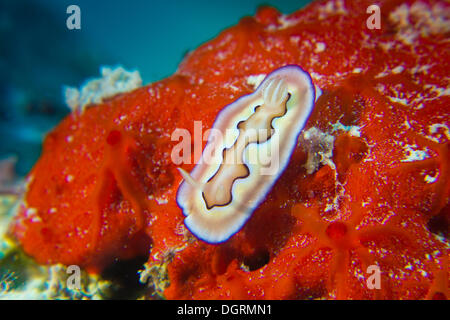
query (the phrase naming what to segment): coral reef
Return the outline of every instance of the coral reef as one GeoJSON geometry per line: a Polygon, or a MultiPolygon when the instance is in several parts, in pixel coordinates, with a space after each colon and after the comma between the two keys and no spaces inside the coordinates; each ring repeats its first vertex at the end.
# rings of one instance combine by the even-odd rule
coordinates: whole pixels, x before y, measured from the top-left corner
{"type": "Polygon", "coordinates": [[[130,91],[142,86],[142,80],[138,71],[128,72],[122,67],[110,68],[104,67],[100,69],[102,77],[100,78],[87,81],[79,90],[72,87],[66,87],[65,90],[66,103],[74,113],[83,113],[87,106],[101,103],[108,98],[110,98],[118,94],[130,91]]]}
{"type": "MultiPolygon", "coordinates": [[[[449,93],[448,84],[450,7],[445,1],[379,1],[382,15],[382,29],[366,29],[368,1],[317,1],[287,17],[268,7],[259,9],[255,17],[245,17],[239,23],[189,54],[174,75],[166,79],[111,98],[85,110],[82,115],[69,115],[45,139],[43,153],[28,177],[27,191],[11,229],[27,253],[42,264],[77,264],[92,273],[99,273],[115,260],[149,256],[140,278],[167,299],[322,299],[440,299],[449,297],[448,241],[449,209],[449,93]],[[309,72],[322,92],[308,121],[302,138],[310,142],[310,147],[297,146],[286,170],[243,228],[222,245],[211,245],[196,239],[183,225],[183,214],[176,202],[176,192],[182,179],[170,156],[175,143],[170,137],[175,128],[185,128],[193,133],[193,120],[202,120],[203,129],[211,128],[217,112],[240,96],[250,93],[266,74],[287,64],[297,64],[309,72]],[[368,288],[368,266],[377,266],[381,273],[380,289],[368,288]]],[[[194,165],[182,165],[188,173],[194,165]]]]}

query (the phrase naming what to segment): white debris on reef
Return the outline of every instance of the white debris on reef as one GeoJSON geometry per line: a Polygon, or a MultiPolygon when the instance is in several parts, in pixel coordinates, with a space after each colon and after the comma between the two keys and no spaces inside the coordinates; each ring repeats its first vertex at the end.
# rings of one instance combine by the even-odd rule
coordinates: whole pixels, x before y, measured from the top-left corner
{"type": "Polygon", "coordinates": [[[130,72],[119,66],[115,68],[105,67],[101,67],[101,78],[92,79],[88,81],[79,89],[72,87],[65,87],[64,92],[66,104],[69,106],[72,112],[83,113],[84,111],[89,105],[102,103],[104,100],[120,93],[128,92],[142,86],[142,80],[138,70],[130,72]]]}
{"type": "Polygon", "coordinates": [[[345,7],[345,4],[343,0],[337,0],[335,1],[330,1],[323,5],[319,7],[319,17],[318,15],[319,20],[324,20],[330,17],[330,16],[339,15],[345,15],[349,14],[345,7]]]}
{"type": "Polygon", "coordinates": [[[281,30],[289,28],[298,24],[299,20],[300,19],[288,19],[290,18],[286,15],[281,15],[278,19],[278,21],[280,25],[277,29],[277,30],[281,30]]]}
{"type": "Polygon", "coordinates": [[[405,153],[405,159],[401,160],[401,162],[409,162],[420,161],[429,158],[429,156],[426,150],[420,150],[416,144],[410,145],[407,144],[403,146],[405,153]]]}
{"type": "MultiPolygon", "coordinates": [[[[160,262],[151,264],[147,262],[143,265],[144,269],[138,271],[139,275],[139,282],[153,288],[156,295],[160,297],[164,297],[164,291],[170,284],[167,267],[170,264],[177,253],[182,251],[187,248],[189,244],[193,241],[192,235],[188,236],[187,237],[187,233],[183,234],[186,236],[184,245],[177,247],[171,247],[166,250],[161,256],[157,253],[153,255],[153,259],[160,262]]],[[[186,232],[186,229],[183,230],[186,232]]]]}
{"type": "Polygon", "coordinates": [[[393,69],[392,68],[392,73],[394,74],[398,74],[404,71],[404,67],[400,65],[398,66],[393,69]]]}
{"type": "Polygon", "coordinates": [[[346,126],[344,125],[338,120],[336,123],[332,124],[332,129],[331,133],[340,130],[346,131],[350,136],[360,137],[360,131],[361,127],[357,126],[346,126]]]}
{"type": "Polygon", "coordinates": [[[439,171],[437,171],[434,176],[428,175],[427,174],[424,178],[424,181],[429,184],[433,183],[437,181],[439,175],[439,171]]]}
{"type": "Polygon", "coordinates": [[[282,15],[277,19],[278,25],[270,24],[267,28],[268,31],[276,31],[285,29],[289,28],[298,24],[299,20],[300,19],[295,19],[291,18],[290,19],[288,15],[282,15]]]}
{"type": "Polygon", "coordinates": [[[317,42],[314,50],[315,53],[319,53],[324,51],[326,47],[325,43],[321,42],[317,42]]]}
{"type": "MultiPolygon", "coordinates": [[[[0,195],[0,300],[73,299],[104,299],[108,297],[115,288],[111,282],[95,275],[90,275],[81,269],[80,278],[80,289],[71,289],[67,287],[67,282],[68,276],[65,266],[61,265],[46,266],[37,264],[34,260],[25,255],[15,239],[11,237],[8,231],[17,210],[20,205],[20,197],[16,195],[0,195]]],[[[32,209],[29,214],[36,215],[36,209],[32,209]]]]}
{"type": "Polygon", "coordinates": [[[303,166],[307,169],[307,174],[311,174],[315,172],[318,168],[320,164],[324,165],[328,165],[334,169],[335,165],[332,160],[334,143],[335,137],[329,134],[322,132],[319,128],[313,127],[303,132],[299,139],[300,144],[307,153],[308,154],[306,164],[303,166]]]}
{"type": "MultiPolygon", "coordinates": [[[[450,131],[447,125],[446,124],[436,123],[429,126],[429,133],[433,135],[438,133],[441,131],[443,136],[444,135],[449,141],[450,139],[450,131]]],[[[433,140],[439,143],[439,140],[433,139],[429,137],[429,139],[433,140]]]]}
{"type": "Polygon", "coordinates": [[[30,258],[21,257],[27,271],[21,270],[18,272],[10,272],[0,277],[2,284],[0,287],[0,300],[64,300],[79,300],[83,299],[98,300],[107,298],[106,293],[114,287],[109,281],[101,279],[99,276],[86,274],[83,270],[80,275],[80,288],[69,289],[67,284],[69,275],[66,271],[67,267],[59,264],[51,266],[44,266],[36,265],[30,258]]]}

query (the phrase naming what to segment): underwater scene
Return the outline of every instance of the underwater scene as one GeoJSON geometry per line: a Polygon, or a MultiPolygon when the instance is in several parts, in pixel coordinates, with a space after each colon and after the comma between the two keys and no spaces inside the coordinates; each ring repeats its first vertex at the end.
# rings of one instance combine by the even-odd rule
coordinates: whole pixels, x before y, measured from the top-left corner
{"type": "MultiPolygon", "coordinates": [[[[154,0],[0,0],[0,300],[447,300],[450,296],[449,286],[450,160],[450,2],[443,0],[245,0],[210,1],[154,0]]],[[[178,314],[193,314],[186,305],[178,314]]]]}

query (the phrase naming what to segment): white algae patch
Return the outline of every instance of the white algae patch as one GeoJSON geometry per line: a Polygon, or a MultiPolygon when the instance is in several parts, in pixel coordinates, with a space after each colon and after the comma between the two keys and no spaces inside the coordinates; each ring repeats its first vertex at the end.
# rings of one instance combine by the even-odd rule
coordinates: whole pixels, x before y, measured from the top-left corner
{"type": "Polygon", "coordinates": [[[413,144],[415,145],[406,145],[404,146],[405,154],[406,158],[400,161],[403,162],[411,162],[425,160],[423,159],[429,158],[429,156],[426,150],[419,150],[417,145],[413,144]]]}
{"type": "Polygon", "coordinates": [[[79,89],[72,87],[66,87],[64,92],[66,104],[69,106],[72,112],[83,113],[88,105],[102,103],[106,99],[114,96],[120,93],[128,92],[142,86],[142,80],[138,71],[134,71],[130,72],[121,67],[111,68],[102,66],[101,71],[102,78],[93,79],[88,81],[79,89]]]}
{"type": "Polygon", "coordinates": [[[320,164],[325,165],[329,165],[334,170],[335,166],[332,160],[334,143],[335,137],[323,132],[319,128],[313,127],[303,132],[299,138],[299,142],[302,147],[308,154],[307,160],[304,166],[307,170],[307,174],[311,174],[315,172],[318,168],[320,164]]]}
{"type": "Polygon", "coordinates": [[[324,51],[326,47],[325,43],[321,42],[317,42],[314,50],[316,52],[314,53],[319,53],[324,51]]]}

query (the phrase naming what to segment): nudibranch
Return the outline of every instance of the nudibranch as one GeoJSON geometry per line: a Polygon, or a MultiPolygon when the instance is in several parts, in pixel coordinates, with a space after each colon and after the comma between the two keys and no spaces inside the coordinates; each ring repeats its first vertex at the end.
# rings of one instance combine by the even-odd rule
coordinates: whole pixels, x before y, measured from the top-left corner
{"type": "Polygon", "coordinates": [[[316,98],[316,89],[309,74],[297,65],[288,65],[275,70],[266,77],[253,93],[241,97],[221,110],[216,119],[201,157],[190,174],[180,168],[179,170],[184,179],[177,192],[177,201],[186,217],[184,221],[187,228],[198,238],[210,243],[218,243],[226,241],[234,234],[239,231],[269,191],[284,170],[297,143],[297,139],[313,108],[316,98]]]}

